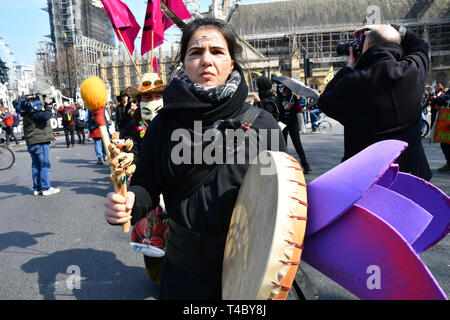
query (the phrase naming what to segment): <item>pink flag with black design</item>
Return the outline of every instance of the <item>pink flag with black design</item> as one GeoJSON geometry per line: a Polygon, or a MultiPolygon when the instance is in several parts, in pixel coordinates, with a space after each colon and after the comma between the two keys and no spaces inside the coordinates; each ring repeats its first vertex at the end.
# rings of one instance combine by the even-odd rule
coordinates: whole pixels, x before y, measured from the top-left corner
{"type": "Polygon", "coordinates": [[[117,36],[119,40],[124,42],[130,53],[133,54],[134,50],[134,43],[140,29],[140,25],[136,21],[134,16],[126,4],[119,0],[101,0],[104,7],[109,17],[117,36]]]}
{"type": "Polygon", "coordinates": [[[152,30],[153,32],[153,48],[155,48],[163,43],[164,39],[163,19],[163,15],[160,6],[159,0],[149,0],[147,6],[142,36],[141,51],[142,55],[151,50],[152,48],[152,30]]]}
{"type": "MultiPolygon", "coordinates": [[[[182,20],[192,18],[191,14],[190,14],[185,5],[183,1],[184,0],[164,0],[164,1],[169,8],[182,20]]],[[[166,30],[173,25],[173,22],[165,16],[164,17],[164,30],[166,30]]]]}

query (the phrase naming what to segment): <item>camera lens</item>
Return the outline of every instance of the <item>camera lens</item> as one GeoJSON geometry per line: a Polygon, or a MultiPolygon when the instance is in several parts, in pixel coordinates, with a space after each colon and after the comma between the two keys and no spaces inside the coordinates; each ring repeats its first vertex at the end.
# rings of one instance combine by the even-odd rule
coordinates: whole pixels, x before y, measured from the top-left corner
{"type": "Polygon", "coordinates": [[[342,43],[338,43],[336,49],[336,53],[339,55],[349,55],[349,42],[340,42],[342,43]]]}
{"type": "Polygon", "coordinates": [[[336,46],[336,51],[338,55],[349,55],[350,53],[349,48],[352,47],[353,47],[353,54],[356,56],[360,55],[362,52],[362,46],[363,42],[361,41],[352,41],[348,42],[338,43],[337,48],[336,46]]]}

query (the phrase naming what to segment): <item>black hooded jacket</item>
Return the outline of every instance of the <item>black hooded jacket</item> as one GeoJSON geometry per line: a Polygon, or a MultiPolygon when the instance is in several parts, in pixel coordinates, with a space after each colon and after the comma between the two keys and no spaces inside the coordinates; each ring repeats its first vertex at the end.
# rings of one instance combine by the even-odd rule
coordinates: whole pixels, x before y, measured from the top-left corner
{"type": "Polygon", "coordinates": [[[344,156],[343,161],[353,156],[372,144],[386,139],[395,139],[407,142],[408,147],[397,160],[401,171],[410,173],[430,181],[432,174],[422,144],[420,136],[421,102],[430,63],[428,56],[428,44],[411,32],[407,31],[400,45],[389,42],[380,43],[369,48],[359,59],[354,69],[347,66],[342,68],[328,84],[318,101],[319,108],[327,115],[337,120],[344,125],[344,156]]]}
{"type": "MultiPolygon", "coordinates": [[[[194,129],[202,127],[202,133],[212,128],[216,121],[226,119],[240,119],[249,108],[256,108],[244,102],[249,92],[241,68],[235,63],[235,68],[240,72],[242,80],[233,96],[220,105],[213,105],[196,97],[180,79],[173,80],[163,93],[164,106],[151,123],[144,137],[136,171],[133,176],[129,190],[135,193],[136,199],[132,214],[134,223],[145,215],[159,203],[159,194],[163,194],[168,217],[184,228],[195,233],[212,235],[226,233],[239,189],[250,162],[247,158],[244,164],[238,164],[234,161],[230,164],[206,164],[202,155],[207,149],[210,142],[201,143],[202,135],[194,135],[194,129]],[[178,163],[180,154],[179,149],[182,134],[188,135],[189,139],[195,143],[200,141],[199,149],[186,158],[196,164],[178,163]],[[198,181],[186,189],[186,182],[197,178],[195,168],[200,168],[203,175],[211,173],[206,181],[198,181]]],[[[177,299],[220,299],[220,284],[221,272],[220,268],[213,270],[197,270],[193,272],[180,269],[169,263],[166,258],[162,276],[160,298],[177,299]]],[[[259,133],[261,129],[273,129],[276,134],[276,141],[272,141],[268,133],[267,150],[286,151],[286,146],[277,123],[271,115],[262,109],[253,124],[252,129],[246,144],[245,153],[249,154],[249,144],[255,146],[255,133],[259,133]]],[[[223,254],[225,241],[216,247],[207,249],[223,254]]]]}
{"type": "Polygon", "coordinates": [[[270,90],[266,91],[260,91],[259,94],[260,101],[254,104],[272,114],[276,121],[279,121],[279,108],[280,110],[279,102],[275,94],[270,90]]]}

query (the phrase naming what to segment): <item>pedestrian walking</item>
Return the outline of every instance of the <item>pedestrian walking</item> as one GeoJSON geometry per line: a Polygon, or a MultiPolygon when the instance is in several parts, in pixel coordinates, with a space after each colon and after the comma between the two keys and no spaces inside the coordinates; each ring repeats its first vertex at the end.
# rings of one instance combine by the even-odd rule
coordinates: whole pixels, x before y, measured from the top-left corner
{"type": "Polygon", "coordinates": [[[290,136],[295,149],[299,157],[301,165],[305,173],[309,173],[311,170],[310,166],[306,158],[306,155],[301,142],[300,133],[300,127],[297,116],[298,113],[301,112],[301,107],[297,98],[292,92],[289,88],[283,85],[277,85],[277,95],[279,103],[279,107],[280,121],[287,126],[282,130],[285,141],[287,145],[288,141],[288,134],[290,136]]]}
{"type": "Polygon", "coordinates": [[[58,110],[58,114],[62,117],[62,122],[64,133],[65,133],[66,143],[67,148],[71,147],[70,146],[74,147],[75,143],[75,125],[74,118],[75,108],[68,103],[69,102],[64,102],[62,108],[61,106],[58,110]]]}
{"type": "MultiPolygon", "coordinates": [[[[94,142],[94,148],[97,159],[97,163],[98,165],[102,165],[104,160],[105,162],[107,159],[107,155],[101,136],[100,130],[93,117],[92,111],[88,110],[87,109],[86,118],[87,125],[90,135],[89,133],[89,138],[92,138],[94,142]]],[[[105,118],[106,120],[106,115],[105,118]]]]}
{"type": "Polygon", "coordinates": [[[77,133],[78,139],[78,143],[81,144],[85,144],[85,130],[87,125],[85,120],[86,118],[86,109],[79,103],[75,104],[76,109],[74,113],[74,117],[75,129],[77,133]]]}
{"type": "Polygon", "coordinates": [[[14,133],[15,122],[14,115],[9,112],[7,108],[3,107],[0,110],[0,120],[3,122],[4,126],[3,130],[5,131],[5,143],[8,147],[11,138],[15,141],[15,145],[13,146],[17,146],[20,144],[14,133]]]}

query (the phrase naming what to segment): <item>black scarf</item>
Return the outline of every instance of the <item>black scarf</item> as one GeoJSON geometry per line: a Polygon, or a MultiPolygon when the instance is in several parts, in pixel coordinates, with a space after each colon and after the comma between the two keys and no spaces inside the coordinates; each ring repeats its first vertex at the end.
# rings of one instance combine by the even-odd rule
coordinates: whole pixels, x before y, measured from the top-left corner
{"type": "Polygon", "coordinates": [[[241,80],[241,76],[237,70],[233,70],[228,79],[224,85],[215,86],[211,87],[204,86],[196,83],[192,83],[186,75],[182,79],[185,83],[188,88],[198,97],[203,100],[211,102],[213,104],[217,104],[231,97],[236,91],[238,87],[241,80]]]}
{"type": "MultiPolygon", "coordinates": [[[[208,94],[200,93],[193,88],[188,82],[182,79],[173,79],[163,93],[164,107],[158,112],[163,115],[167,114],[171,117],[175,118],[179,121],[186,123],[196,121],[201,121],[205,125],[212,125],[215,121],[235,116],[243,106],[248,94],[248,88],[246,84],[244,75],[240,66],[236,62],[233,69],[238,72],[241,80],[233,94],[226,93],[227,97],[216,99],[219,95],[217,90],[212,96],[214,98],[208,100],[208,94]]],[[[233,79],[237,78],[232,75],[228,80],[229,83],[233,79]]],[[[222,93],[229,90],[221,90],[222,93]]]]}

